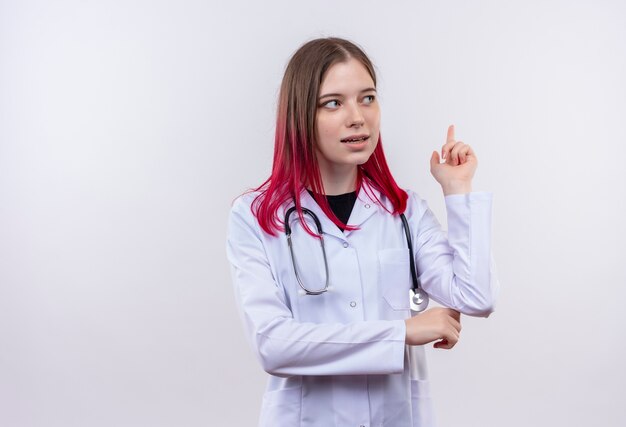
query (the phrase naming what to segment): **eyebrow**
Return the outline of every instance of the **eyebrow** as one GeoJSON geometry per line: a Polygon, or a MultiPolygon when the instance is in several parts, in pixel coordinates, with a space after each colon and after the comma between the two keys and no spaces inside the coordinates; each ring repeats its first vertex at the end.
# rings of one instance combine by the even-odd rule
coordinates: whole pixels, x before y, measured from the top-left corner
{"type": "MultiPolygon", "coordinates": [[[[330,94],[326,94],[319,96],[321,97],[317,98],[321,100],[323,98],[333,96],[338,97],[342,97],[343,95],[339,93],[328,93],[330,94]]],[[[376,92],[376,89],[371,87],[369,88],[367,88],[360,91],[360,93],[369,92],[367,91],[372,91],[376,92]]]]}

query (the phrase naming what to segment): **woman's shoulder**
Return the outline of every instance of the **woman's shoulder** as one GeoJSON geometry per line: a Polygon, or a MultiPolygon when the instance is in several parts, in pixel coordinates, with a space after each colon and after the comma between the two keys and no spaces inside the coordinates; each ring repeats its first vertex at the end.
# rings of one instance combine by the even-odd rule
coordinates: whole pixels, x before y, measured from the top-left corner
{"type": "Polygon", "coordinates": [[[422,197],[420,193],[414,190],[407,188],[402,188],[408,195],[406,209],[405,211],[407,216],[412,216],[414,215],[421,216],[428,207],[426,199],[422,197]]]}
{"type": "MultiPolygon", "coordinates": [[[[409,188],[400,187],[407,195],[406,207],[404,212],[407,216],[417,210],[421,210],[426,204],[425,199],[417,192],[409,188]]],[[[389,212],[394,211],[394,203],[388,198],[386,194],[372,186],[368,185],[366,188],[366,193],[373,202],[380,205],[389,212]]]]}
{"type": "MultiPolygon", "coordinates": [[[[259,212],[260,208],[260,204],[264,201],[263,197],[268,197],[268,193],[261,190],[255,190],[251,189],[235,197],[232,201],[229,215],[230,221],[242,222],[246,223],[248,227],[255,229],[260,235],[264,235],[263,228],[259,221],[259,215],[263,215],[263,212],[267,212],[267,206],[259,212]]],[[[275,208],[277,210],[271,214],[277,218],[282,218],[288,206],[288,202],[284,202],[275,208]]]]}
{"type": "Polygon", "coordinates": [[[403,188],[403,190],[407,193],[409,201],[410,200],[423,200],[423,199],[420,194],[416,191],[409,188],[403,188]]]}
{"type": "Polygon", "coordinates": [[[231,211],[234,210],[240,209],[243,207],[250,207],[255,199],[263,193],[258,190],[248,190],[238,195],[232,200],[231,205],[231,211]]]}
{"type": "Polygon", "coordinates": [[[253,210],[253,206],[254,200],[262,193],[259,191],[249,190],[236,196],[231,202],[229,216],[231,221],[236,218],[249,224],[254,224],[256,219],[253,210]]]}

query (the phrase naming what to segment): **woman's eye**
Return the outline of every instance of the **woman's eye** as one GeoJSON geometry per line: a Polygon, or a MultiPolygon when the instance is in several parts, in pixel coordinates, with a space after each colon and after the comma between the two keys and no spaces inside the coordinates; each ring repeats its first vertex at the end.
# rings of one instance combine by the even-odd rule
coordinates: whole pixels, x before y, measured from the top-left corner
{"type": "Polygon", "coordinates": [[[372,103],[374,101],[375,97],[374,95],[368,95],[363,99],[365,99],[367,103],[372,103]],[[369,97],[369,102],[368,100],[369,97]]]}
{"type": "Polygon", "coordinates": [[[329,107],[333,108],[336,107],[330,104],[334,103],[337,104],[336,106],[338,106],[338,105],[338,101],[336,100],[331,100],[327,102],[323,105],[329,107]]]}

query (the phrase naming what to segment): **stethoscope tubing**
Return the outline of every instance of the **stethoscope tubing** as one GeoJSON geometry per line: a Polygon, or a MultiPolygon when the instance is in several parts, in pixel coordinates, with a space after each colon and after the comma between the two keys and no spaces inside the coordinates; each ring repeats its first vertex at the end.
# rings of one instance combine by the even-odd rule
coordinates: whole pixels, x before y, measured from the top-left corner
{"type": "MultiPolygon", "coordinates": [[[[289,224],[289,220],[292,213],[296,210],[295,205],[286,211],[284,224],[285,228],[285,233],[296,278],[300,286],[306,295],[320,295],[327,291],[329,286],[329,271],[323,236],[324,232],[320,221],[316,214],[307,208],[301,208],[304,215],[308,215],[314,220],[319,236],[324,262],[326,279],[324,287],[319,290],[309,290],[304,284],[298,272],[296,264],[296,256],[294,252],[292,240],[292,230],[289,224]]],[[[421,285],[415,263],[412,239],[409,225],[404,213],[400,213],[400,217],[402,221],[409,251],[409,259],[411,275],[413,286],[411,290],[410,297],[411,311],[420,312],[424,310],[428,304],[428,295],[421,289],[421,285]]]]}

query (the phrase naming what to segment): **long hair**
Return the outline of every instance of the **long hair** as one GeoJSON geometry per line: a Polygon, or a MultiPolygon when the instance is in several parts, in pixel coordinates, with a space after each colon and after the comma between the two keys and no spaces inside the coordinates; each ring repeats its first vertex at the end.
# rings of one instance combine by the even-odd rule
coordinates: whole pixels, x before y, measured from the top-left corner
{"type": "MultiPolygon", "coordinates": [[[[300,47],[292,56],[286,68],[280,90],[277,112],[273,165],[270,177],[259,186],[248,191],[260,191],[250,207],[257,218],[262,229],[267,233],[274,236],[283,231],[284,220],[277,217],[277,212],[281,205],[291,200],[295,205],[298,217],[306,231],[314,237],[319,236],[307,225],[302,211],[300,193],[305,186],[309,185],[315,194],[315,200],[329,219],[339,227],[348,230],[357,230],[358,227],[348,225],[339,220],[332,211],[326,199],[320,172],[315,154],[317,101],[321,84],[327,70],[333,65],[353,58],[364,64],[376,88],[376,77],[373,65],[362,49],[350,41],[334,37],[313,39],[300,47]]],[[[368,160],[358,167],[356,189],[358,195],[364,180],[387,197],[393,207],[391,214],[399,214],[405,212],[408,196],[406,192],[399,188],[391,174],[384,155],[380,133],[376,148],[368,160]]]]}

